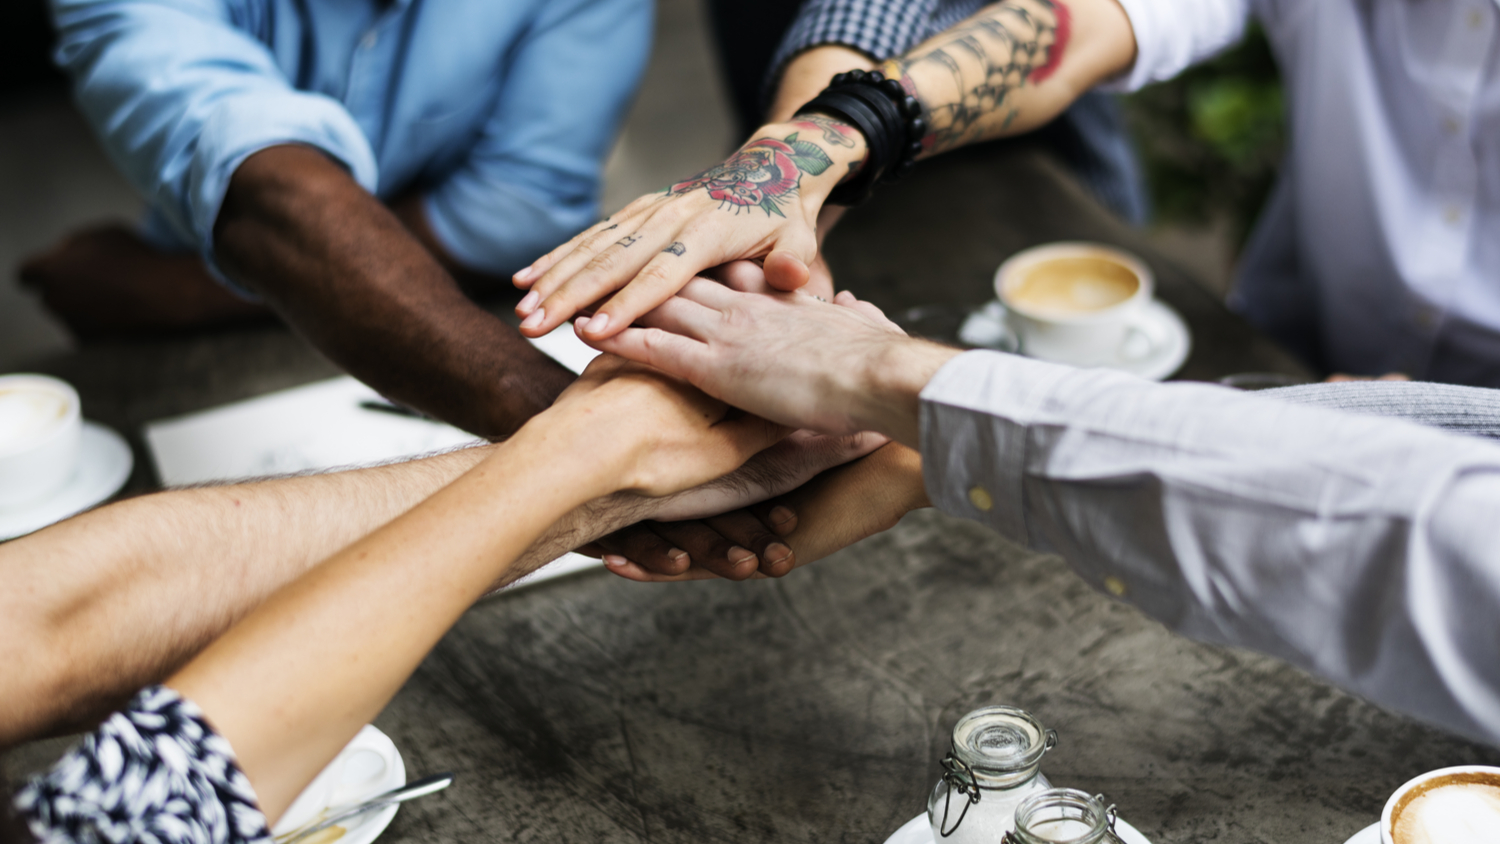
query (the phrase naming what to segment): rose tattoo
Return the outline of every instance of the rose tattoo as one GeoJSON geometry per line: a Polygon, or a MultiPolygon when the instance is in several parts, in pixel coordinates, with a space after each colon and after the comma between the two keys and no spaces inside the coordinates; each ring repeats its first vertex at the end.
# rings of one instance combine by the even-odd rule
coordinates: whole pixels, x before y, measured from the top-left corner
{"type": "Polygon", "coordinates": [[[686,181],[675,184],[666,191],[673,196],[701,188],[734,212],[758,206],[769,215],[786,216],[779,206],[796,194],[803,171],[817,177],[832,165],[832,159],[816,144],[800,140],[796,132],[784,139],[762,138],[752,141],[724,162],[686,181]]]}

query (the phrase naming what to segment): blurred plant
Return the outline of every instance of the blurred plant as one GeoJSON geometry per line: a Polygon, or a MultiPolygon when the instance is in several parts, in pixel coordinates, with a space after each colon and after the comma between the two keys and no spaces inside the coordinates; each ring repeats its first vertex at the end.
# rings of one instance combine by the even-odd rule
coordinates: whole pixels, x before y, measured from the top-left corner
{"type": "Polygon", "coordinates": [[[1238,246],[1242,245],[1275,181],[1285,141],[1284,103],[1280,79],[1269,44],[1257,26],[1236,48],[1167,82],[1154,85],[1125,98],[1125,106],[1150,186],[1156,222],[1193,224],[1227,218],[1238,246]]]}

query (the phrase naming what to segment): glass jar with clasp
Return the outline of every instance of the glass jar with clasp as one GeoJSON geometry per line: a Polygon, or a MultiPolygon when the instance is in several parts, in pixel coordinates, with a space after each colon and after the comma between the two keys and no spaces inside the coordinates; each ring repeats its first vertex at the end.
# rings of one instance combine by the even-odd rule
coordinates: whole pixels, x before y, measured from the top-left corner
{"type": "Polygon", "coordinates": [[[1001,839],[1001,844],[1120,844],[1121,840],[1115,832],[1116,813],[1114,804],[1106,806],[1104,797],[1072,789],[1050,789],[1032,794],[1017,807],[1014,818],[1015,828],[1001,839]]]}
{"type": "Polygon", "coordinates": [[[935,841],[946,840],[955,844],[998,844],[1013,828],[1016,809],[1029,797],[1052,787],[1040,770],[1040,759],[1057,741],[1057,735],[1024,710],[1011,706],[993,705],[970,712],[954,725],[950,751],[942,761],[944,772],[929,798],[928,815],[935,841]]]}

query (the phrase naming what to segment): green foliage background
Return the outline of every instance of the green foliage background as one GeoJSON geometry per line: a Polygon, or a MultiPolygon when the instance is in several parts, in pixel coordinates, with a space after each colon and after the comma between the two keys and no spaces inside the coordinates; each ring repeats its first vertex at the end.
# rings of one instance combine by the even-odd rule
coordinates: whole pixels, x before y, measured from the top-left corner
{"type": "Polygon", "coordinates": [[[1228,219],[1238,246],[1242,245],[1274,182],[1286,139],[1282,87],[1271,49],[1262,32],[1256,27],[1238,47],[1165,83],[1154,85],[1125,98],[1125,106],[1150,187],[1155,220],[1161,223],[1204,224],[1211,220],[1228,219]]]}

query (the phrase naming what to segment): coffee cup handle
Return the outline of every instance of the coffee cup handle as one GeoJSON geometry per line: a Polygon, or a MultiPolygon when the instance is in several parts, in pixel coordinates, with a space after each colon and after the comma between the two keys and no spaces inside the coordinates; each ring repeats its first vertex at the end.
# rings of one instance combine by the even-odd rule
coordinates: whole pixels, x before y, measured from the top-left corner
{"type": "Polygon", "coordinates": [[[1161,327],[1147,323],[1136,322],[1129,325],[1121,346],[1121,357],[1127,361],[1136,362],[1150,357],[1158,352],[1165,345],[1169,338],[1161,327]]]}

